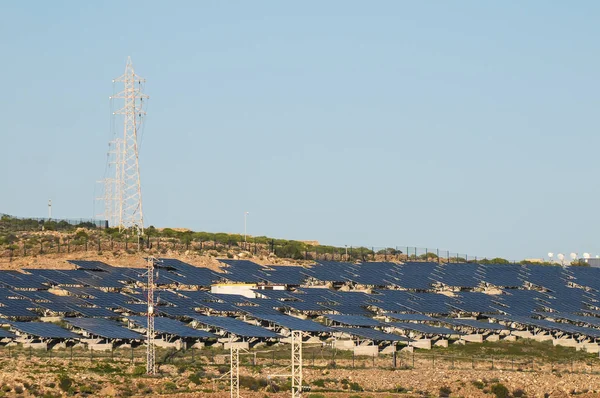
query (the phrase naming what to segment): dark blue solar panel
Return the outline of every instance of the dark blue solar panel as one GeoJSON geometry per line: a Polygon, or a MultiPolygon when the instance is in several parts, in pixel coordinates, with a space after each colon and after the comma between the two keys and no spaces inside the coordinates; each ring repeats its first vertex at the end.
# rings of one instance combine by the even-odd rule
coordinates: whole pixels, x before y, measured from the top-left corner
{"type": "Polygon", "coordinates": [[[449,324],[460,326],[464,326],[476,329],[485,330],[505,330],[509,329],[508,327],[494,323],[478,321],[473,319],[465,319],[447,318],[443,318],[439,320],[449,324]]]}
{"type": "Polygon", "coordinates": [[[65,318],[66,321],[75,327],[79,328],[93,335],[105,338],[114,339],[128,339],[137,340],[145,337],[131,330],[127,329],[117,322],[111,320],[99,318],[65,318]]]}
{"type": "Polygon", "coordinates": [[[242,337],[274,338],[280,337],[279,335],[272,331],[258,326],[252,325],[237,319],[225,317],[199,316],[195,316],[194,319],[202,324],[222,329],[229,333],[242,337]]]}
{"type": "Polygon", "coordinates": [[[463,333],[444,327],[438,327],[424,324],[407,322],[393,322],[388,324],[399,329],[419,332],[420,333],[431,335],[462,335],[463,333]]]}
{"type": "MultiPolygon", "coordinates": [[[[213,334],[202,330],[198,330],[191,327],[182,322],[162,317],[154,317],[154,323],[155,331],[159,333],[164,333],[186,338],[214,338],[217,337],[213,334]]],[[[138,325],[143,328],[147,328],[147,317],[133,316],[128,318],[138,325]]]]}
{"type": "Polygon", "coordinates": [[[324,317],[339,324],[353,326],[365,327],[380,326],[382,322],[364,316],[352,315],[343,315],[329,314],[324,317]]]}
{"type": "Polygon", "coordinates": [[[70,263],[74,265],[79,269],[95,270],[108,271],[108,272],[112,271],[114,267],[110,266],[110,265],[100,261],[77,260],[66,260],[70,263]]]}
{"type": "Polygon", "coordinates": [[[403,341],[407,342],[412,340],[405,337],[393,334],[387,333],[382,332],[374,329],[363,327],[350,328],[342,327],[335,327],[333,331],[338,331],[346,333],[360,338],[377,341],[403,341]]]}
{"type": "Polygon", "coordinates": [[[0,338],[15,338],[16,336],[15,334],[3,328],[0,328],[0,338]]]}
{"type": "Polygon", "coordinates": [[[400,321],[433,321],[436,319],[429,316],[422,314],[395,314],[389,313],[391,314],[385,314],[387,315],[392,319],[400,321]]]}
{"type": "Polygon", "coordinates": [[[313,321],[301,319],[286,315],[279,315],[265,315],[257,316],[257,318],[271,322],[277,325],[285,328],[290,330],[294,330],[308,332],[328,332],[332,329],[313,321]]]}
{"type": "Polygon", "coordinates": [[[9,322],[12,328],[28,335],[43,338],[64,338],[62,339],[80,338],[80,336],[55,324],[42,322],[9,322]]]}

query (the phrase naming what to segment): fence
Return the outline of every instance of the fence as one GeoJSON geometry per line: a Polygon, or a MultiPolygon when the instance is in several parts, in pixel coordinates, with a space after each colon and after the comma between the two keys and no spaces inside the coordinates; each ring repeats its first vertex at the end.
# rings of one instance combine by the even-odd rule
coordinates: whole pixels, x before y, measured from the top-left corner
{"type": "Polygon", "coordinates": [[[55,230],[59,231],[72,229],[74,227],[92,228],[105,229],[109,227],[107,220],[89,219],[84,218],[74,219],[33,218],[24,218],[11,216],[4,214],[0,214],[0,230],[3,229],[10,231],[30,231],[51,230],[55,230]]]}
{"type": "Polygon", "coordinates": [[[422,261],[445,262],[469,262],[481,260],[481,258],[452,252],[445,250],[405,246],[385,247],[352,247],[339,248],[328,246],[320,246],[300,245],[296,242],[280,243],[273,239],[269,241],[249,237],[245,242],[232,239],[214,240],[183,240],[175,238],[154,237],[131,235],[118,235],[77,233],[70,236],[59,235],[49,232],[45,234],[32,236],[25,240],[20,240],[8,245],[0,246],[0,262],[12,262],[16,257],[37,256],[66,253],[105,252],[119,252],[123,251],[131,253],[140,252],[156,255],[164,255],[170,252],[192,252],[233,257],[243,251],[258,256],[271,256],[301,260],[340,261],[422,261]]]}
{"type": "MultiPolygon", "coordinates": [[[[362,356],[355,355],[350,351],[336,351],[334,348],[305,348],[303,354],[303,367],[319,369],[331,368],[352,369],[395,369],[404,370],[415,369],[499,371],[559,373],[600,374],[600,359],[594,358],[573,360],[568,358],[552,361],[530,356],[504,356],[498,357],[466,356],[443,354],[401,351],[384,355],[362,356]]],[[[126,347],[105,351],[97,351],[77,347],[43,350],[20,346],[0,346],[0,358],[20,360],[25,359],[30,361],[34,359],[51,360],[77,364],[85,363],[98,364],[112,363],[127,365],[146,365],[146,351],[144,346],[134,348],[126,347]]],[[[169,364],[180,366],[196,364],[222,371],[229,365],[229,352],[221,350],[192,348],[184,350],[157,348],[156,353],[158,369],[162,365],[169,364]]],[[[281,367],[290,365],[290,350],[253,350],[240,353],[240,367],[281,367]]]]}

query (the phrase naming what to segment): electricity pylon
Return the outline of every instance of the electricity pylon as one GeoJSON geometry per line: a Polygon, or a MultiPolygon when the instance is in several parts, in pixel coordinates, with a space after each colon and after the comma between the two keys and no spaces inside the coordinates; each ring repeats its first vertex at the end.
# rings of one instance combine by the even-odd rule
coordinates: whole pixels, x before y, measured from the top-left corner
{"type": "Polygon", "coordinates": [[[149,97],[142,91],[146,80],[135,74],[130,56],[128,58],[125,73],[112,82],[123,84],[123,90],[110,98],[112,99],[124,99],[123,107],[114,112],[113,115],[123,115],[123,136],[115,141],[116,148],[115,173],[114,182],[108,181],[107,184],[113,184],[114,190],[109,190],[114,197],[114,207],[105,208],[106,215],[112,217],[112,224],[121,230],[132,229],[136,230],[139,234],[143,234],[144,227],[139,158],[139,133],[145,114],[145,102],[149,97]],[[109,209],[113,211],[108,214],[109,209]]]}

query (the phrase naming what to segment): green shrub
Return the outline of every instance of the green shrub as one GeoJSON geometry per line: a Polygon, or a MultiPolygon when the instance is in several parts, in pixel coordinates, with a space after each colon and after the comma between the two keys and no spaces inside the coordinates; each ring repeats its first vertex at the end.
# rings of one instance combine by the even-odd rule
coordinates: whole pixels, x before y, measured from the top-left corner
{"type": "Polygon", "coordinates": [[[451,390],[448,386],[441,386],[439,390],[439,397],[449,397],[452,391],[451,390]]]}
{"type": "Polygon", "coordinates": [[[510,396],[509,391],[507,387],[500,383],[499,383],[492,385],[490,390],[492,394],[494,394],[496,398],[507,398],[510,396]]]}
{"type": "Polygon", "coordinates": [[[248,376],[240,376],[240,381],[239,379],[240,386],[250,390],[253,391],[257,391],[261,389],[261,388],[265,388],[268,384],[268,380],[261,378],[256,378],[248,376]]]}
{"type": "Polygon", "coordinates": [[[195,372],[197,373],[193,373],[188,376],[188,379],[195,384],[198,385],[202,384],[201,375],[200,377],[200,372],[195,372]]]}
{"type": "Polygon", "coordinates": [[[177,390],[177,385],[173,382],[168,381],[164,383],[163,386],[164,391],[169,392],[173,392],[177,390]]]}
{"type": "Polygon", "coordinates": [[[481,382],[483,381],[476,380],[474,381],[472,381],[472,385],[477,388],[481,390],[485,387],[485,383],[481,382]]]}
{"type": "Polygon", "coordinates": [[[318,387],[324,388],[325,386],[325,380],[323,379],[317,379],[313,381],[312,384],[318,387]]]}
{"type": "Polygon", "coordinates": [[[142,365],[137,365],[133,370],[133,375],[138,376],[140,376],[146,374],[146,367],[142,365]]]}
{"type": "Polygon", "coordinates": [[[353,391],[363,391],[363,389],[358,383],[354,382],[350,382],[349,385],[350,390],[353,391]]]}
{"type": "Polygon", "coordinates": [[[73,380],[69,377],[66,375],[60,375],[58,381],[59,381],[58,385],[61,390],[65,392],[69,392],[73,384],[73,380]]]}

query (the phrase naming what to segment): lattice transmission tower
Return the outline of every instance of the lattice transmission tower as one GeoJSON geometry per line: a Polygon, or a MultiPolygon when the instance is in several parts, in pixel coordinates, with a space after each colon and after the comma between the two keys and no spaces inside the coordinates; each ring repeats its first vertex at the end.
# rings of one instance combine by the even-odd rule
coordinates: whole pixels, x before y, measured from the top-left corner
{"type": "Polygon", "coordinates": [[[147,356],[146,361],[146,374],[151,375],[156,375],[155,356],[155,347],[154,340],[155,336],[154,319],[155,300],[154,299],[154,266],[156,259],[150,256],[147,260],[147,314],[146,337],[146,352],[147,356]]]}
{"type": "Polygon", "coordinates": [[[145,110],[148,97],[143,91],[146,80],[136,75],[130,57],[128,58],[124,74],[112,82],[122,84],[123,90],[110,97],[111,101],[118,99],[123,99],[123,106],[117,110],[113,112],[113,117],[122,116],[123,122],[123,135],[118,134],[110,144],[108,156],[108,162],[112,174],[104,179],[104,216],[112,227],[117,227],[121,230],[132,229],[143,235],[144,226],[141,185],[139,160],[140,132],[143,125],[143,120],[146,114],[145,110]]]}

